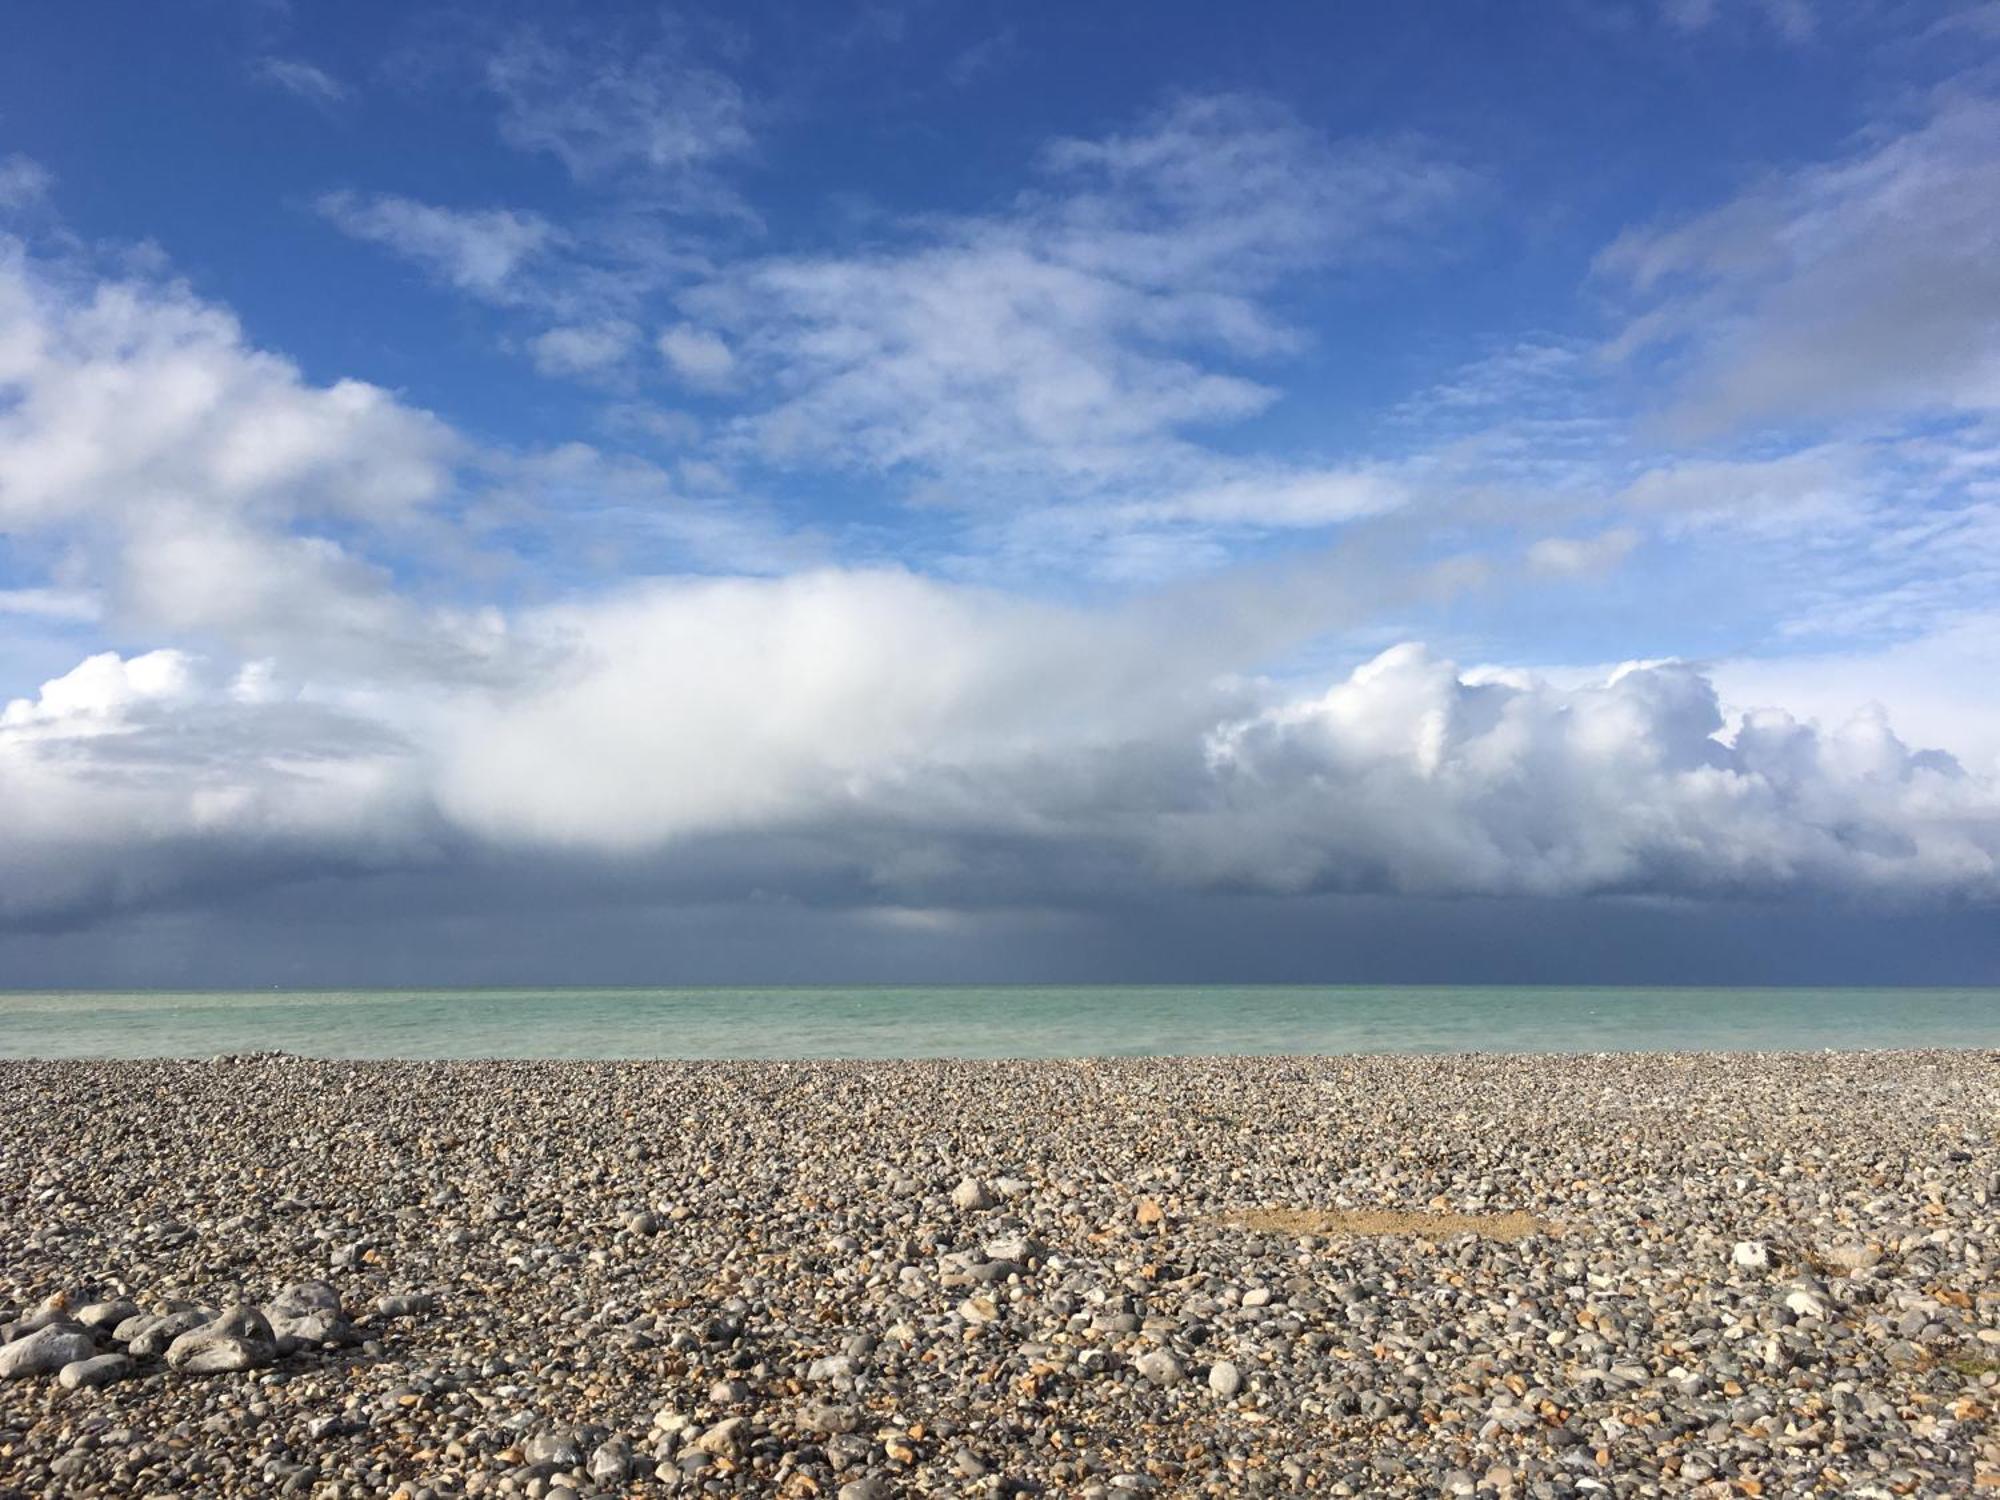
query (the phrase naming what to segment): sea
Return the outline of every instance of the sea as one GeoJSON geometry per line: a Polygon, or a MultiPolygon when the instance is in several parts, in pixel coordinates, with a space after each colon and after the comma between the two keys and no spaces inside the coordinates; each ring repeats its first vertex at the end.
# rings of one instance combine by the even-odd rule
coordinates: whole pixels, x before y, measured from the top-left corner
{"type": "Polygon", "coordinates": [[[188,992],[0,991],[0,1058],[205,1056],[268,1049],[333,1058],[1015,1058],[1095,1056],[1704,1050],[1784,1050],[2000,1047],[2000,988],[1735,988],[1306,986],[950,987],[871,988],[467,989],[188,992]]]}

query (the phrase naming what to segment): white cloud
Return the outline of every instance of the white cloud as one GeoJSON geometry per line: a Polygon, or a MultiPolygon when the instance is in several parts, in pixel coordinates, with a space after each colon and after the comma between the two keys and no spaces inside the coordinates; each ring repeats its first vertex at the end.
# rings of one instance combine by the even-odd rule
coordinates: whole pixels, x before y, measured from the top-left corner
{"type": "Polygon", "coordinates": [[[1724,5],[1718,0],[1662,0],[1661,11],[1672,26],[1685,32],[1701,32],[1713,26],[1724,11],[1743,13],[1760,19],[1785,40],[1796,43],[1808,40],[1815,31],[1815,19],[1809,0],[1756,0],[1750,5],[1724,5]]]}
{"type": "Polygon", "coordinates": [[[322,194],[317,203],[318,211],[348,235],[385,247],[413,261],[454,288],[503,304],[520,299],[519,277],[524,267],[558,243],[562,236],[540,215],[508,209],[467,210],[444,208],[393,195],[364,196],[344,191],[322,194]]]}
{"type": "Polygon", "coordinates": [[[1021,563],[1030,571],[1058,568],[1121,583],[1160,582],[1210,570],[1230,561],[1232,544],[1272,533],[1322,530],[1398,510],[1417,494],[1415,477],[1385,466],[1312,469],[1237,459],[1215,459],[1187,449],[1161,455],[1152,479],[1160,492],[1143,499],[1086,499],[1024,508],[978,534],[999,556],[1021,563]]]}
{"type": "Polygon", "coordinates": [[[732,79],[690,61],[672,44],[629,52],[607,41],[565,48],[533,33],[521,33],[487,60],[485,82],[501,102],[500,130],[504,139],[522,150],[551,152],[576,178],[587,180],[632,170],[674,188],[684,206],[719,207],[734,201],[715,187],[706,170],[719,161],[745,154],[752,144],[745,99],[732,79]]]}
{"type": "Polygon", "coordinates": [[[1820,445],[1770,458],[1673,460],[1651,467],[1632,480],[1617,497],[1622,504],[1641,511],[1704,514],[1753,523],[1761,516],[1810,514],[1847,503],[1860,486],[1863,457],[1858,451],[1835,445],[1820,445]]]}
{"type": "Polygon", "coordinates": [[[2000,680],[2000,615],[1989,608],[1947,621],[1919,635],[1872,647],[1767,658],[1744,657],[1717,662],[1713,674],[1720,695],[1736,713],[1782,706],[1800,716],[1836,724],[1872,705],[1884,709],[1900,729],[1923,743],[1947,746],[1989,777],[2000,777],[2000,700],[1986,685],[2000,680]]]}
{"type": "MultiPolygon", "coordinates": [[[[352,550],[365,538],[410,531],[449,491],[461,444],[442,423],[362,381],[312,386],[290,362],[249,347],[233,318],[175,285],[130,281],[86,285],[67,272],[46,275],[15,244],[0,239],[0,529],[62,550],[69,567],[123,626],[148,631],[201,631],[245,641],[279,635],[332,648],[371,634],[392,649],[405,625],[384,573],[352,550]]],[[[57,596],[38,590],[26,598],[47,605],[57,596]]]]}
{"type": "Polygon", "coordinates": [[[638,336],[634,326],[618,319],[605,322],[558,327],[545,332],[532,340],[531,349],[535,365],[542,373],[557,376],[589,375],[621,363],[638,336]]]}
{"type": "Polygon", "coordinates": [[[247,347],[233,318],[173,285],[104,282],[82,296],[37,276],[18,246],[0,239],[0,389],[9,398],[0,411],[0,521],[26,530],[115,514],[133,519],[178,496],[211,511],[388,516],[431,501],[446,482],[442,466],[454,441],[441,425],[375,386],[347,379],[322,388],[307,384],[289,361],[247,347]]]}
{"type": "Polygon", "coordinates": [[[1314,529],[1392,510],[1405,503],[1409,493],[1407,484],[1387,471],[1363,469],[1287,470],[1272,468],[1260,473],[1243,474],[1151,501],[1141,501],[1116,508],[1118,519],[1135,523],[1184,522],[1280,529],[1314,529]]]}
{"type": "Polygon", "coordinates": [[[95,724],[118,717],[135,705],[184,698],[192,682],[191,662],[184,652],[157,650],[127,659],[112,651],[94,655],[63,676],[43,684],[37,699],[16,699],[0,710],[0,726],[15,730],[30,725],[95,724]]]}
{"type": "Polygon", "coordinates": [[[285,877],[382,868],[425,857],[430,832],[404,743],[379,725],[296,697],[249,703],[195,657],[170,649],[125,658],[103,652],[0,711],[0,800],[8,809],[8,838],[0,843],[0,923],[100,917],[127,907],[226,891],[285,877]]]}
{"type": "Polygon", "coordinates": [[[1830,733],[1772,711],[1725,724],[1709,680],[1692,668],[1668,664],[1626,668],[1587,686],[1562,690],[1536,681],[1472,681],[1416,646],[1388,651],[1316,700],[1290,704],[1217,731],[1209,751],[1217,785],[1207,804],[1167,823],[1163,858],[1189,875],[1263,885],[1556,896],[1619,891],[1694,894],[1814,888],[2000,894],[2000,783],[1963,773],[1946,757],[1911,752],[1876,715],[1863,715],[1830,733]]]}
{"type": "Polygon", "coordinates": [[[1302,336],[1272,314],[1267,296],[1282,278],[1312,267],[1363,262],[1410,250],[1413,236],[1465,193],[1466,175],[1408,142],[1326,141],[1274,106],[1234,96],[1183,100],[1131,134],[1057,142],[1045,152],[1040,185],[1005,214],[919,224],[907,246],[864,255],[773,258],[736,267],[680,300],[707,330],[729,335],[739,379],[770,397],[738,423],[737,434],[767,458],[903,473],[954,505],[1017,508],[1082,503],[1104,515],[1124,503],[1190,524],[1206,512],[1234,524],[1309,525],[1376,505],[1356,502],[1335,471],[1228,460],[1199,442],[1201,429],[1261,413],[1279,393],[1234,366],[1296,350],[1302,336]]]}
{"type": "Polygon", "coordinates": [[[1609,570],[1625,560],[1639,543],[1639,534],[1631,528],[1621,527],[1584,537],[1546,537],[1531,544],[1526,555],[1531,571],[1545,576],[1562,577],[1584,576],[1609,570]]]}
{"type": "MultiPolygon", "coordinates": [[[[1407,236],[1464,195],[1471,183],[1465,171],[1408,140],[1326,140],[1279,105],[1252,95],[1187,95],[1134,131],[1098,139],[1058,140],[1045,154],[1057,193],[1039,205],[1037,223],[1058,262],[1180,291],[1195,287],[1255,289],[1296,268],[1407,251],[1407,236]]],[[[1220,302],[1200,311],[1217,321],[1216,332],[1254,344],[1292,337],[1245,309],[1220,302]]]]}
{"type": "Polygon", "coordinates": [[[12,615],[75,623],[91,623],[101,619],[102,605],[92,593],[80,590],[36,587],[0,589],[0,615],[12,615]]]}
{"type": "Polygon", "coordinates": [[[658,337],[657,346],[662,357],[675,374],[686,383],[700,389],[718,389],[728,385],[735,370],[735,359],[726,341],[711,331],[683,323],[664,329],[658,337]]]}
{"type": "Polygon", "coordinates": [[[1979,96],[1949,92],[1920,126],[1897,135],[1876,135],[1852,156],[1771,179],[1724,206],[1682,224],[1628,232],[1600,257],[1601,271],[1629,282],[1641,308],[1613,349],[1624,358],[1665,357],[1675,383],[1674,420],[1703,435],[1765,421],[2000,409],[2000,219],[1990,208],[2000,197],[2000,104],[1979,96]]]}
{"type": "Polygon", "coordinates": [[[595,562],[593,580],[626,572],[778,572],[816,560],[819,550],[809,535],[788,533],[761,505],[733,496],[717,474],[682,464],[679,479],[647,460],[575,442],[503,460],[489,460],[490,476],[474,519],[499,528],[529,526],[544,538],[540,548],[544,566],[580,550],[595,562]]]}
{"type": "Polygon", "coordinates": [[[1322,692],[1284,698],[1218,669],[1230,654],[1201,623],[1066,610],[891,572],[827,571],[773,579],[649,584],[612,599],[536,611],[513,622],[535,672],[486,687],[433,685],[420,695],[284,686],[265,668],[255,685],[176,653],[94,658],[0,719],[0,793],[37,796],[34,833],[0,860],[0,907],[31,908],[52,861],[66,891],[115,858],[149,871],[162,848],[243,851],[280,837],[294,856],[405,858],[440,834],[485,845],[627,858],[714,840],[795,840],[871,870],[888,905],[950,907],[953,876],[977,848],[1005,839],[1029,891],[1105,854],[1153,889],[1365,890],[1437,895],[1723,894],[1845,890],[1914,898],[2000,895],[2000,781],[1907,746],[1872,712],[1827,730],[1763,708],[1726,722],[1706,676],[1678,663],[1640,664],[1562,688],[1523,672],[1463,673],[1417,646],[1394,647],[1322,692]],[[84,838],[47,819],[50,806],[78,819],[84,838]]]}
{"type": "Polygon", "coordinates": [[[36,203],[45,197],[53,182],[53,175],[36,161],[18,153],[0,157],[0,211],[20,209],[36,203]]]}
{"type": "Polygon", "coordinates": [[[259,78],[322,108],[337,104],[346,98],[348,92],[345,86],[321,68],[301,59],[272,56],[261,59],[256,66],[256,73],[259,78]]]}
{"type": "MultiPolygon", "coordinates": [[[[1702,671],[1665,661],[1558,685],[1516,668],[1467,673],[1415,646],[1307,690],[1259,680],[1276,656],[1381,603],[1382,575],[1416,571],[1350,534],[1335,571],[1270,569],[1096,611],[879,568],[827,566],[702,452],[671,469],[580,443],[527,453],[477,452],[434,417],[363,381],[320,385],[249,343],[233,318],[174,285],[39,274],[11,242],[0,245],[0,525],[52,560],[48,581],[0,592],[0,611],[83,623],[95,607],[137,654],[99,652],[0,710],[0,805],[27,810],[0,843],[0,917],[89,913],[223,883],[439,857],[438,850],[568,852],[607,871],[709,842],[780,850],[759,865],[779,895],[828,863],[862,871],[873,910],[949,914],[957,873],[1004,844],[1016,890],[1051,889],[1101,856],[1142,894],[1219,888],[1557,896],[1835,891],[1988,899],[2000,893],[2000,791],[1992,773],[1909,748],[1879,715],[1832,712],[1844,685],[1831,658],[1794,701],[1781,669],[1729,664],[1725,692],[1756,710],[1727,718],[1702,671]],[[562,601],[440,607],[409,577],[521,532],[533,576],[470,576],[477,597],[562,601]]],[[[1042,187],[1002,214],[927,226],[902,250],[757,261],[684,298],[658,349],[683,381],[769,393],[728,447],[909,474],[992,527],[978,538],[1143,579],[1222,559],[1240,537],[1327,527],[1408,506],[1431,479],[1424,463],[1269,461],[1203,445],[1201,427],[1263,411],[1275,392],[1238,368],[1298,346],[1272,294],[1287,274],[1381,254],[1458,192],[1458,178],[1409,146],[1331,145],[1244,101],[1194,101],[1129,134],[1053,147],[1042,187]]],[[[1594,468],[1606,520],[1564,514],[1565,534],[1508,542],[1544,577],[1609,567],[1637,543],[1635,515],[1688,536],[1710,516],[1843,517],[1839,545],[1881,552],[1874,578],[1920,582],[1942,547],[2000,557],[1992,507],[1932,508],[1892,529],[1852,491],[1866,440],[1797,453],[1594,468]]],[[[488,298],[552,313],[522,282],[555,233],[540,221],[336,194],[326,212],[488,298]]],[[[1666,302],[1683,276],[1765,318],[1779,293],[1700,236],[1705,249],[1626,247],[1635,284],[1666,302]]],[[[532,352],[548,369],[589,374],[627,357],[643,324],[590,313],[541,330],[532,352]]],[[[1436,406],[1484,410],[1491,384],[1560,377],[1569,356],[1523,349],[1436,406]]],[[[651,163],[580,128],[539,141],[585,174],[651,163]]],[[[1925,459],[1974,491],[1991,472],[1968,438],[1925,459]]],[[[701,429],[633,402],[618,419],[687,442],[701,429]]],[[[606,105],[668,82],[621,75],[606,105]]],[[[717,158],[660,149],[669,176],[717,158]]],[[[1937,705],[1916,720],[1958,743],[1937,705]]]]}

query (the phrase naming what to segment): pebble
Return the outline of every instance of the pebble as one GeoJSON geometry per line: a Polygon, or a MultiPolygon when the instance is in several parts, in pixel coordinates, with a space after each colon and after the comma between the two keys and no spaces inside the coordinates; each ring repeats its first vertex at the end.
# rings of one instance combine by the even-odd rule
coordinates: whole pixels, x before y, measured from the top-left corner
{"type": "Polygon", "coordinates": [[[91,1334],[73,1326],[50,1324],[41,1327],[0,1347],[0,1380],[24,1379],[56,1373],[71,1363],[87,1360],[97,1352],[91,1334]]]}
{"type": "Polygon", "coordinates": [[[124,1378],[133,1370],[133,1362],[128,1356],[118,1353],[108,1353],[74,1361],[63,1366],[58,1373],[59,1384],[65,1389],[102,1386],[124,1378]]]}
{"type": "Polygon", "coordinates": [[[1762,1240],[1738,1241],[1732,1248],[1731,1261],[1737,1268],[1754,1272],[1768,1271],[1771,1264],[1769,1249],[1762,1240]]]}
{"type": "Polygon", "coordinates": [[[598,1485],[615,1486],[623,1482],[631,1466],[632,1452],[630,1443],[623,1436],[614,1436],[598,1446],[591,1454],[588,1466],[589,1477],[598,1485]]]}
{"type": "Polygon", "coordinates": [[[718,1457],[734,1457],[739,1455],[746,1444],[750,1425],[747,1418],[734,1417],[713,1424],[696,1439],[695,1445],[701,1452],[718,1457]]]}
{"type": "Polygon", "coordinates": [[[242,1303],[225,1311],[212,1320],[177,1336],[164,1352],[168,1368],[188,1374],[211,1374],[243,1371],[269,1364],[277,1357],[276,1341],[268,1322],[257,1308],[242,1303]]]}
{"type": "Polygon", "coordinates": [[[1559,1500],[1601,1495],[1969,1494],[2000,1486],[1993,1411],[2000,1398],[2000,1067],[1988,1052],[1890,1054],[1108,1059],[1059,1062],[361,1063],[249,1055],[208,1062],[0,1062],[0,1356],[31,1365],[0,1396],[0,1488],[87,1500],[174,1493],[342,1500],[586,1500],[586,1496],[1439,1495],[1559,1500]],[[8,1349],[36,1336],[83,1355],[46,1366],[8,1349]],[[196,1374],[195,1349],[227,1351],[196,1374]]]}
{"type": "Polygon", "coordinates": [[[1786,1295],[1783,1300],[1785,1307],[1797,1316],[1803,1318],[1824,1318],[1827,1314],[1826,1306],[1819,1297],[1807,1290],[1794,1290],[1786,1295]]]}
{"type": "Polygon", "coordinates": [[[952,1190],[951,1197],[952,1204],[963,1211],[975,1211],[990,1208],[996,1201],[995,1196],[983,1181],[973,1177],[966,1177],[952,1190]]]}

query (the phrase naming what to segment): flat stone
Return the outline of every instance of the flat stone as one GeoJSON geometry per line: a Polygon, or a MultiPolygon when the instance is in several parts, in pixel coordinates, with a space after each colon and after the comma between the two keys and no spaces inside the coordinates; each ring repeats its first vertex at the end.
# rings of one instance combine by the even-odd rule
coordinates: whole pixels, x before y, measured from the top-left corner
{"type": "Polygon", "coordinates": [[[121,1323],[113,1332],[114,1340],[125,1342],[131,1355],[136,1358],[154,1358],[164,1353],[176,1339],[188,1331],[202,1327],[217,1315],[211,1309],[184,1309],[121,1323]]]}
{"type": "Polygon", "coordinates": [[[87,1304],[77,1309],[73,1320],[85,1328],[93,1330],[107,1330],[112,1329],[140,1312],[138,1304],[129,1299],[120,1298],[87,1304]]]}
{"type": "Polygon", "coordinates": [[[189,1374],[231,1373],[271,1364],[277,1357],[276,1341],[268,1321],[258,1309],[243,1303],[230,1308],[211,1321],[177,1336],[165,1351],[168,1367],[189,1374]]]}
{"type": "Polygon", "coordinates": [[[90,1334],[77,1327],[52,1324],[44,1326],[0,1348],[0,1379],[22,1379],[55,1374],[70,1364],[90,1359],[96,1352],[96,1345],[90,1334]]]}
{"type": "Polygon", "coordinates": [[[109,1384],[127,1377],[134,1368],[134,1363],[128,1356],[118,1353],[109,1353],[75,1361],[62,1367],[58,1375],[59,1384],[66,1389],[90,1388],[109,1384]]]}

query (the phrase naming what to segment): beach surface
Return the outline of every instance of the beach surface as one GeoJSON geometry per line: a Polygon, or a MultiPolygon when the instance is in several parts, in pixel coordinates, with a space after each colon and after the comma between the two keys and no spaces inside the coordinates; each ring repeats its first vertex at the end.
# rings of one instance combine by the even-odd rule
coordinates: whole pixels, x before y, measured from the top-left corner
{"type": "Polygon", "coordinates": [[[0,1495],[775,1495],[862,1499],[903,1495],[1965,1495],[2000,1486],[1999,1053],[1174,1058],[1013,1062],[337,1062],[281,1057],[0,1064],[0,1495]]]}

